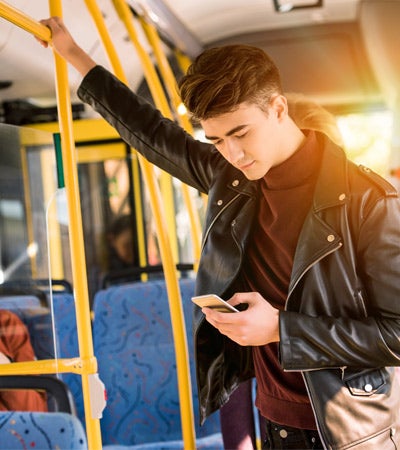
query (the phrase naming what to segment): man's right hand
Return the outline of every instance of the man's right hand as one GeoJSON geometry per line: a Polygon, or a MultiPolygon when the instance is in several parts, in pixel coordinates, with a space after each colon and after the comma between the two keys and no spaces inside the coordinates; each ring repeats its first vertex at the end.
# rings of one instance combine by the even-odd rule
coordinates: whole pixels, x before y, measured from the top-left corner
{"type": "Polygon", "coordinates": [[[36,37],[39,43],[46,48],[50,45],[53,49],[69,63],[79,71],[83,77],[94,67],[96,66],[96,62],[77,44],[69,32],[61,18],[57,17],[51,17],[51,18],[39,21],[40,23],[48,27],[51,31],[52,38],[50,43],[42,40],[36,37]]]}

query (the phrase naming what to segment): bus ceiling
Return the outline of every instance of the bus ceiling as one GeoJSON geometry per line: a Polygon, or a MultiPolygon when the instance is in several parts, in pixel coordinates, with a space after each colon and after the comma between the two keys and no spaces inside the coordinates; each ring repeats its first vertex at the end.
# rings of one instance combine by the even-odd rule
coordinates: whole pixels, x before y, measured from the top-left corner
{"type": "MultiPolygon", "coordinates": [[[[390,108],[397,108],[393,103],[399,102],[397,90],[400,70],[399,41],[400,30],[397,25],[400,7],[400,0],[263,0],[204,0],[200,2],[184,0],[129,0],[128,4],[137,15],[145,14],[156,26],[167,47],[177,49],[193,59],[204,47],[236,42],[247,43],[263,47],[280,66],[285,90],[301,92],[314,98],[334,112],[343,112],[368,108],[380,108],[388,104],[390,108]]],[[[1,18],[0,56],[2,63],[0,102],[6,102],[8,107],[16,100],[29,100],[40,106],[55,102],[52,59],[49,53],[40,49],[34,39],[1,18]]],[[[100,64],[109,65],[90,17],[83,2],[74,0],[64,3],[64,18],[76,39],[100,64]]],[[[137,90],[142,84],[143,77],[138,69],[140,64],[110,1],[98,1],[119,52],[132,88],[137,90]]],[[[14,6],[39,19],[47,16],[45,1],[39,5],[19,0],[13,0],[14,6]]],[[[70,81],[73,101],[78,101],[74,95],[79,82],[77,74],[71,71],[70,81]]]]}

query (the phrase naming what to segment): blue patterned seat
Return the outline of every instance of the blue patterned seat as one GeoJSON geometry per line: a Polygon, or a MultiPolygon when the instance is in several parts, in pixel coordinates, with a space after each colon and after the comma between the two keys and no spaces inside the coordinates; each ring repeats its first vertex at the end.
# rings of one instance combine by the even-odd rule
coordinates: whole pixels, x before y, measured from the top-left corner
{"type": "MultiPolygon", "coordinates": [[[[111,287],[96,294],[94,301],[94,317],[93,332],[95,355],[98,361],[100,379],[106,384],[108,400],[101,422],[103,445],[120,445],[135,448],[182,448],[181,426],[174,349],[166,288],[163,279],[144,283],[135,283],[111,287]]],[[[192,329],[192,303],[190,299],[194,291],[194,279],[180,279],[180,286],[184,309],[190,357],[196,432],[199,448],[223,449],[218,413],[211,416],[203,427],[199,426],[197,393],[195,382],[192,329]]]]}
{"type": "MultiPolygon", "coordinates": [[[[53,293],[55,327],[57,338],[57,356],[60,358],[73,358],[79,356],[79,351],[76,320],[75,303],[73,294],[67,292],[53,293]]],[[[77,414],[84,425],[85,419],[83,400],[83,396],[81,376],[73,373],[62,373],[61,378],[68,386],[75,400],[77,414]]]]}
{"type": "Polygon", "coordinates": [[[63,450],[87,450],[87,440],[81,422],[73,415],[66,413],[13,412],[0,412],[0,448],[10,450],[24,450],[28,449],[43,450],[50,450],[54,449],[63,450]]]}

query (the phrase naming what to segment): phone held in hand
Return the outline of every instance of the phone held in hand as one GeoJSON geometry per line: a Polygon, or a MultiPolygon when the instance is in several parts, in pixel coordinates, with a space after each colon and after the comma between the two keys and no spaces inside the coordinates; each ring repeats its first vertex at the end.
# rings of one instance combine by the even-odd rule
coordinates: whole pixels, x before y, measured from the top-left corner
{"type": "Polygon", "coordinates": [[[214,294],[207,294],[204,295],[192,297],[192,301],[197,305],[202,308],[203,307],[208,307],[216,310],[220,312],[239,312],[239,310],[232,306],[224,300],[218,296],[214,294]]]}

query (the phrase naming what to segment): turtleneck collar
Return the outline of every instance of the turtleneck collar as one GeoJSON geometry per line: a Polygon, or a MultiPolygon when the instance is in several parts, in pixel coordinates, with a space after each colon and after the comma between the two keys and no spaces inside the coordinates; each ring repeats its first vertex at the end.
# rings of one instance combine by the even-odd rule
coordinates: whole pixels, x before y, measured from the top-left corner
{"type": "Polygon", "coordinates": [[[306,139],[296,152],[292,156],[282,163],[270,169],[263,179],[263,184],[267,189],[272,190],[290,189],[305,183],[310,177],[314,177],[316,169],[321,161],[322,153],[318,151],[319,147],[315,131],[309,130],[302,130],[306,137],[306,139]]]}

